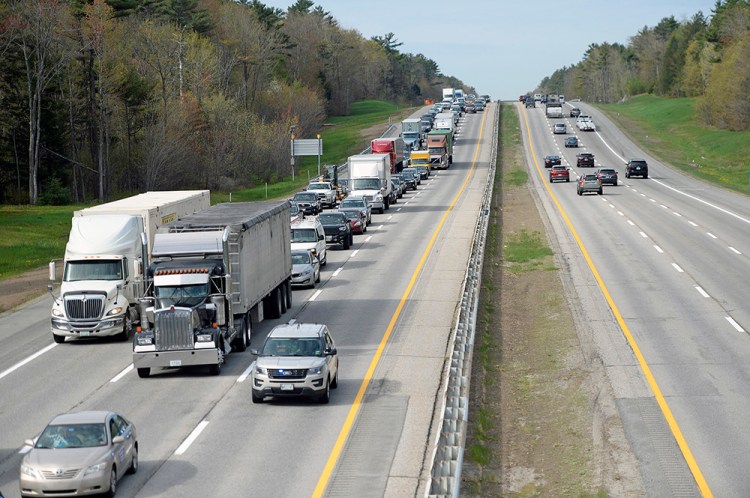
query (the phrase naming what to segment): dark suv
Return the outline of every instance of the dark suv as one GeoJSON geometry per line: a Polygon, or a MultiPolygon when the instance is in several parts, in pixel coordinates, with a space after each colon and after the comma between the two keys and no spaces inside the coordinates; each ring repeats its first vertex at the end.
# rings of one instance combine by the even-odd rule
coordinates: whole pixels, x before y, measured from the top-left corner
{"type": "Polygon", "coordinates": [[[321,203],[320,200],[315,192],[303,191],[295,194],[291,201],[292,203],[296,203],[305,215],[316,215],[322,211],[321,203]]]}
{"type": "Polygon", "coordinates": [[[626,178],[630,178],[632,176],[640,176],[644,178],[648,178],[648,167],[647,162],[643,159],[631,159],[626,166],[625,174],[626,178]]]}
{"type": "Polygon", "coordinates": [[[326,243],[333,244],[341,244],[343,249],[348,249],[353,242],[353,237],[350,222],[348,218],[343,212],[337,211],[333,212],[324,212],[319,215],[319,219],[323,227],[325,233],[326,243]]]}
{"type": "Polygon", "coordinates": [[[594,167],[594,154],[586,152],[577,154],[577,167],[594,167]]]}

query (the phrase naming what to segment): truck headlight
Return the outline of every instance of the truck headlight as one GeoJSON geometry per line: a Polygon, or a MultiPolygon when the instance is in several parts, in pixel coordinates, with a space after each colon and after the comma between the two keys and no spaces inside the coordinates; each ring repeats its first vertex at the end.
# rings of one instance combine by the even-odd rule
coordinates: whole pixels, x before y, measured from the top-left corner
{"type": "Polygon", "coordinates": [[[107,312],[106,316],[111,316],[121,314],[123,311],[123,307],[116,307],[114,308],[108,312],[107,312]]]}
{"type": "Polygon", "coordinates": [[[383,195],[381,194],[377,194],[375,198],[376,200],[381,201],[383,200],[383,195]]]}
{"type": "Polygon", "coordinates": [[[214,337],[210,334],[198,334],[196,337],[197,342],[212,342],[214,337]]]}
{"type": "Polygon", "coordinates": [[[52,308],[51,315],[57,317],[63,317],[64,315],[64,314],[61,309],[54,307],[56,308],[52,308]]]}
{"type": "Polygon", "coordinates": [[[343,232],[346,231],[346,227],[344,226],[340,227],[339,226],[339,231],[343,232]]]}

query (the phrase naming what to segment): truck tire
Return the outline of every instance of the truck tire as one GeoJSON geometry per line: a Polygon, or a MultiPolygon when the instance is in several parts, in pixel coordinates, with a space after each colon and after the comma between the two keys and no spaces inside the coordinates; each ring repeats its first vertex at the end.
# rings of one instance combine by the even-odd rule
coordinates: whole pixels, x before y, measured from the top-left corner
{"type": "Polygon", "coordinates": [[[448,163],[449,165],[453,163],[453,159],[451,154],[448,159],[448,163]]]}
{"type": "Polygon", "coordinates": [[[150,368],[137,368],[137,373],[140,378],[148,378],[150,375],[150,368]]]}
{"type": "MultiPolygon", "coordinates": [[[[209,365],[208,370],[210,375],[214,375],[216,376],[220,375],[225,356],[223,351],[218,347],[218,357],[219,361],[215,364],[209,365]]],[[[222,340],[224,339],[219,339],[222,340]]]]}
{"type": "Polygon", "coordinates": [[[53,333],[52,335],[53,337],[54,342],[60,344],[65,342],[65,336],[61,336],[53,333]]]}
{"type": "Polygon", "coordinates": [[[288,302],[287,295],[287,287],[285,283],[283,283],[279,285],[279,290],[281,297],[281,313],[282,315],[286,313],[287,311],[287,300],[288,302]]]}
{"type": "Polygon", "coordinates": [[[292,293],[291,282],[288,278],[284,284],[286,288],[286,298],[287,310],[291,309],[293,304],[292,293]]]}
{"type": "Polygon", "coordinates": [[[132,325],[131,319],[129,315],[129,311],[126,311],[125,318],[125,322],[123,326],[123,331],[115,336],[115,340],[124,342],[128,341],[129,337],[129,333],[131,328],[131,323],[132,325]]]}
{"type": "Polygon", "coordinates": [[[233,346],[236,351],[240,352],[244,352],[247,348],[250,343],[250,322],[247,316],[244,316],[240,322],[240,330],[236,338],[235,338],[233,346]]]}

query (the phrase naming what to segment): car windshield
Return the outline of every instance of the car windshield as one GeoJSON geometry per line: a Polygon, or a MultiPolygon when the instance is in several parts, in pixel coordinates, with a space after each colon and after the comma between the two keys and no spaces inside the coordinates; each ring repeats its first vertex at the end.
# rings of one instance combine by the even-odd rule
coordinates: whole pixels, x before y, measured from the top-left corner
{"type": "Polygon", "coordinates": [[[323,356],[324,346],[323,341],[317,338],[281,338],[269,337],[265,343],[260,356],[281,356],[285,357],[292,356],[323,356]]]}
{"type": "Polygon", "coordinates": [[[120,280],[123,278],[122,273],[123,269],[121,260],[88,260],[84,261],[68,261],[65,266],[64,276],[63,281],[70,282],[88,280],[120,280]]]}
{"type": "Polygon", "coordinates": [[[296,201],[313,201],[317,200],[317,198],[316,194],[312,193],[297,193],[299,194],[295,194],[294,199],[296,201]]]}
{"type": "Polygon", "coordinates": [[[322,224],[339,224],[344,222],[341,215],[337,213],[324,213],[319,215],[319,219],[322,224]]]}
{"type": "Polygon", "coordinates": [[[292,253],[292,263],[293,265],[302,264],[310,264],[310,260],[309,253],[292,253]]]}
{"type": "Polygon", "coordinates": [[[584,177],[585,179],[585,181],[591,181],[596,182],[598,179],[596,175],[589,174],[584,177]]]}
{"type": "Polygon", "coordinates": [[[365,206],[364,202],[361,200],[349,199],[345,199],[340,202],[340,207],[342,208],[347,207],[364,208],[365,206]]]}
{"type": "Polygon", "coordinates": [[[317,235],[317,231],[313,228],[296,228],[291,230],[291,243],[300,242],[304,243],[313,242],[317,242],[318,238],[317,235]]]}
{"type": "Polygon", "coordinates": [[[344,210],[342,211],[348,219],[354,220],[358,220],[360,215],[360,214],[358,210],[344,210]]]}
{"type": "Polygon", "coordinates": [[[67,448],[86,448],[91,447],[106,446],[108,441],[104,423],[93,423],[89,424],[74,424],[48,425],[39,437],[34,448],[44,449],[67,448]]]}
{"type": "Polygon", "coordinates": [[[312,184],[308,185],[307,190],[328,190],[329,186],[325,184],[312,184]]]}
{"type": "Polygon", "coordinates": [[[377,178],[361,178],[357,179],[351,179],[351,186],[352,190],[380,190],[380,180],[377,178]]]}
{"type": "Polygon", "coordinates": [[[154,290],[158,305],[161,309],[173,306],[194,307],[202,303],[207,299],[208,293],[208,283],[203,284],[178,286],[155,286],[154,290]]]}
{"type": "MultiPolygon", "coordinates": [[[[406,168],[402,170],[402,174],[409,174],[413,175],[417,173],[416,169],[412,168],[406,168]]],[[[437,150],[441,150],[443,149],[439,149],[437,150]]]]}

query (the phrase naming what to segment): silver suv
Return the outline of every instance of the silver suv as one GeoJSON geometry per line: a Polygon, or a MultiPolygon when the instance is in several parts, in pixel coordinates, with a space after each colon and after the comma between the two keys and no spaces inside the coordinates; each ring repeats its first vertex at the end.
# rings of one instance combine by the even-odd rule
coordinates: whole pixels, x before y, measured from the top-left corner
{"type": "Polygon", "coordinates": [[[258,357],[251,369],[253,403],[262,403],[266,396],[311,397],[315,398],[321,403],[328,403],[330,399],[330,389],[335,389],[338,384],[338,358],[335,344],[326,325],[307,323],[277,325],[269,333],[260,352],[252,350],[258,357]]]}

